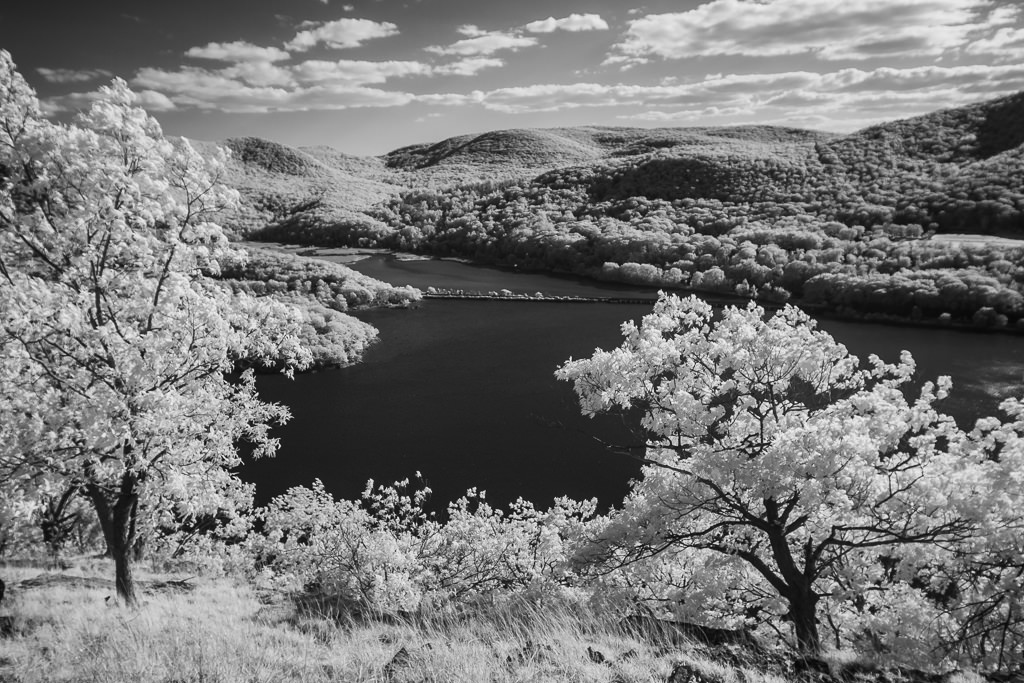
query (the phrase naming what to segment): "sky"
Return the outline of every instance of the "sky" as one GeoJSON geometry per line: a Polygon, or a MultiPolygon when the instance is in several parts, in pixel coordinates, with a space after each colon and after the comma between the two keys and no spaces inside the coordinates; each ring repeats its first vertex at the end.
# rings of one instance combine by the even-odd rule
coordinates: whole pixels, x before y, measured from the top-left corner
{"type": "Polygon", "coordinates": [[[767,124],[847,132],[872,124],[1024,91],[1024,0],[455,0],[57,0],[35,0],[0,4],[0,41],[54,118],[70,118],[115,77],[124,79],[168,133],[206,140],[252,135],[294,146],[329,145],[349,154],[376,155],[407,145],[507,128],[589,125],[650,127],[767,124]]]}

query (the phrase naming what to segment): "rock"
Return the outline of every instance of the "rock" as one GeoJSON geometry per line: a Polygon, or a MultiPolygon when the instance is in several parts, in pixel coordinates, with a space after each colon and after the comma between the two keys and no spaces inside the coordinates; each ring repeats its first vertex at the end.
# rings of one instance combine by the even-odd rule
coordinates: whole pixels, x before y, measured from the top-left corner
{"type": "Polygon", "coordinates": [[[873,683],[877,681],[880,683],[888,678],[878,667],[872,664],[858,661],[854,661],[842,665],[838,673],[837,678],[848,683],[873,683]]]}
{"type": "Polygon", "coordinates": [[[51,589],[57,587],[62,587],[91,590],[113,590],[114,584],[112,580],[93,577],[85,577],[71,576],[64,574],[45,573],[21,581],[17,587],[22,590],[39,589],[51,589]]]}
{"type": "Polygon", "coordinates": [[[408,650],[403,645],[396,653],[388,663],[382,668],[382,675],[385,680],[392,680],[398,671],[408,666],[411,660],[411,656],[408,650]]]}
{"type": "Polygon", "coordinates": [[[552,647],[546,644],[538,645],[531,640],[528,640],[525,645],[512,655],[509,655],[506,659],[507,665],[521,665],[529,661],[536,661],[547,658],[549,659],[553,657],[554,651],[552,647]]]}
{"type": "Polygon", "coordinates": [[[746,629],[727,629],[704,626],[687,622],[666,620],[644,615],[633,615],[620,620],[619,628],[626,632],[647,639],[653,639],[678,645],[686,641],[708,645],[740,644],[760,647],[755,638],[746,629]]]}
{"type": "Polygon", "coordinates": [[[791,664],[793,672],[799,675],[812,677],[817,676],[822,676],[826,678],[831,677],[831,669],[829,663],[820,658],[811,656],[796,656],[791,659],[791,664]]]}
{"type": "Polygon", "coordinates": [[[666,683],[724,683],[719,676],[705,673],[686,663],[677,663],[674,668],[666,683]]]}

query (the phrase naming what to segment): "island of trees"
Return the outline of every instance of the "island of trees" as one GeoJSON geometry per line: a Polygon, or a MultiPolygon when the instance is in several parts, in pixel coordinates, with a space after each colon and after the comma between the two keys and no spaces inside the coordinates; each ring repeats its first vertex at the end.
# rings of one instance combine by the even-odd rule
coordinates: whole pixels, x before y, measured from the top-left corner
{"type": "MultiPolygon", "coordinates": [[[[354,306],[405,304],[420,297],[334,266],[273,254],[234,251],[218,221],[250,211],[224,182],[226,155],[166,137],[119,80],[70,125],[50,122],[6,52],[0,54],[0,553],[101,547],[113,558],[116,595],[128,609],[140,603],[133,568],[142,554],[233,573],[262,588],[330,598],[341,618],[462,616],[514,601],[572,614],[585,608],[627,624],[685,624],[693,634],[799,652],[803,662],[846,648],[911,667],[1013,672],[1024,666],[1024,402],[1008,398],[997,415],[963,430],[936,405],[950,390],[948,377],[915,385],[910,354],[893,364],[853,357],[797,308],[726,307],[719,315],[700,299],[664,294],[640,323],[625,323],[620,347],[563,363],[556,375],[573,385],[584,414],[621,413],[635,426],[635,442],[615,446],[644,465],[626,500],[600,515],[594,501],[560,500],[544,511],[523,500],[503,511],[472,490],[437,516],[424,507],[428,491],[409,482],[368,486],[361,500],[337,500],[316,481],[253,509],[253,490],[237,477],[241,447],[256,457],[274,454],[269,426],[287,418],[287,409],[259,400],[253,368],[294,373],[320,364],[354,362],[375,333],[343,312],[354,306]]],[[[860,156],[859,139],[893,141],[887,127],[840,139],[793,131],[739,130],[727,134],[729,155],[683,160],[672,149],[722,132],[673,133],[657,144],[626,133],[588,132],[575,142],[584,155],[597,135],[621,135],[622,164],[558,170],[527,181],[463,186],[462,193],[410,193],[377,208],[381,233],[352,238],[433,251],[558,269],[599,268],[606,277],[669,279],[711,291],[731,290],[780,304],[795,292],[808,301],[867,310],[890,312],[983,317],[996,327],[1020,320],[1019,257],[944,247],[922,236],[971,216],[990,216],[989,229],[1019,227],[1020,195],[986,184],[985,198],[944,205],[911,179],[958,164],[1002,179],[999,156],[1018,138],[985,134],[986,126],[1020,97],[898,125],[922,136],[899,150],[910,166],[860,156]],[[844,184],[816,180],[796,160],[843,168],[844,184]],[[951,141],[930,132],[962,128],[964,120],[979,128],[976,138],[951,141]],[[870,206],[844,193],[877,184],[870,206]],[[717,197],[682,197],[698,184],[717,197]],[[773,201],[798,185],[790,206],[773,201]],[[639,199],[640,184],[663,196],[639,199]],[[750,147],[789,152],[754,156],[750,147]]],[[[401,167],[456,153],[452,147],[403,150],[388,162],[401,167]]],[[[947,174],[934,181],[943,188],[967,181],[947,174]]]]}

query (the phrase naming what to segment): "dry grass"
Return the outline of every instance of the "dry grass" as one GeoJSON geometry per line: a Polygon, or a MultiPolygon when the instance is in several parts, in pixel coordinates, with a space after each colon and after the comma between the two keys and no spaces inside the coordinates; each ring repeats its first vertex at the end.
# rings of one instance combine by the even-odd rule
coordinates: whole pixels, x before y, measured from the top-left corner
{"type": "MultiPolygon", "coordinates": [[[[307,681],[384,682],[464,681],[468,682],[557,681],[640,683],[667,680],[675,664],[682,661],[724,683],[759,681],[782,683],[780,679],[753,672],[742,672],[703,659],[693,650],[663,647],[620,634],[612,624],[567,610],[542,610],[517,607],[478,611],[469,615],[431,615],[410,623],[391,623],[381,618],[346,624],[330,617],[330,609],[300,609],[282,596],[261,600],[250,587],[225,579],[195,579],[191,591],[146,588],[140,609],[130,611],[115,604],[108,586],[94,579],[109,577],[109,569],[99,565],[79,568],[60,576],[93,578],[93,582],[64,579],[39,587],[19,587],[21,581],[39,574],[39,570],[2,570],[10,589],[2,611],[13,617],[14,634],[0,648],[0,680],[5,683],[150,681],[163,683],[307,681]]],[[[140,580],[172,580],[186,577],[140,575],[140,580]]]]}

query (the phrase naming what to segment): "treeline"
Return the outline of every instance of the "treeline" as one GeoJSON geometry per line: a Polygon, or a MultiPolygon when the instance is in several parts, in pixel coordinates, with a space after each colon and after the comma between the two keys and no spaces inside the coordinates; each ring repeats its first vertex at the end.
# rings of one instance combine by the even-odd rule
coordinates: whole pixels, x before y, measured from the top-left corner
{"type": "Polygon", "coordinates": [[[740,204],[704,199],[651,200],[640,196],[593,203],[575,189],[535,183],[528,188],[510,188],[497,195],[478,196],[468,188],[448,193],[411,192],[378,213],[378,218],[393,225],[395,231],[372,244],[440,255],[457,255],[483,262],[533,269],[566,271],[605,280],[744,296],[777,303],[795,298],[852,315],[882,313],[905,317],[995,325],[1016,324],[1023,314],[1021,287],[1024,277],[1024,249],[978,244],[960,245],[932,238],[921,225],[886,222],[869,227],[826,220],[808,211],[808,205],[793,202],[740,204]]]}

